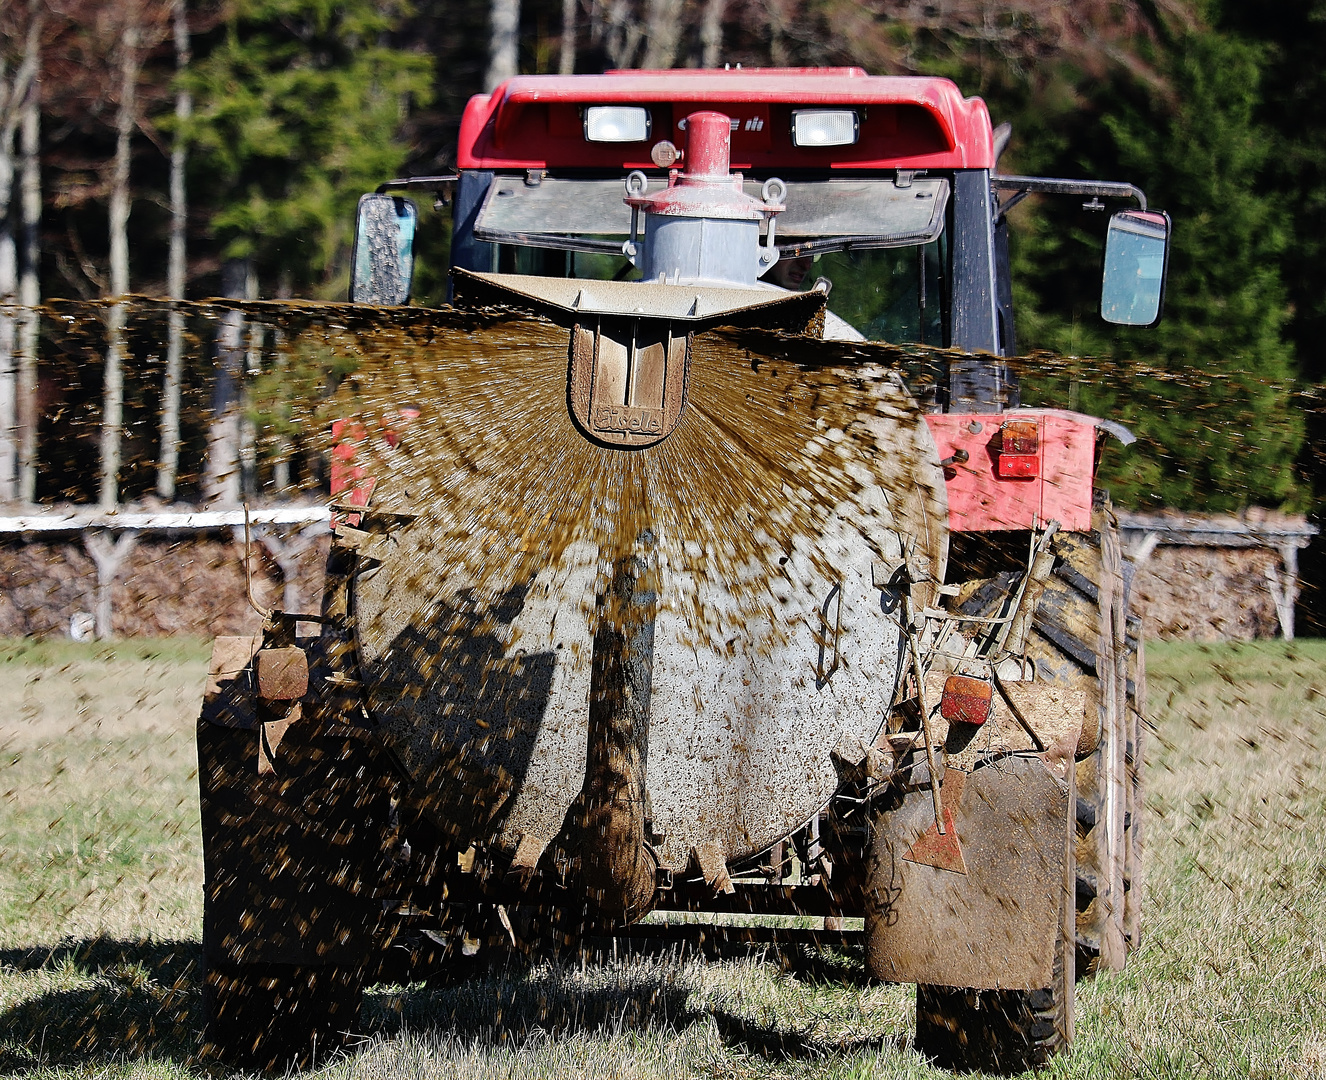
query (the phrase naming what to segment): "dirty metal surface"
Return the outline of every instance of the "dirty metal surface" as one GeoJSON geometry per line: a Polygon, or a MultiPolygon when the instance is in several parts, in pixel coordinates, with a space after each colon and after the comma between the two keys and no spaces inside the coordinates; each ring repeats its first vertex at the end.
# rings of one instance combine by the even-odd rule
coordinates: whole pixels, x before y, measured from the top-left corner
{"type": "Polygon", "coordinates": [[[685,406],[691,341],[684,324],[674,324],[668,320],[606,319],[596,317],[587,323],[576,323],[571,335],[570,409],[577,423],[590,437],[609,445],[643,447],[658,443],[673,432],[685,406]]]}
{"type": "MultiPolygon", "coordinates": [[[[969,773],[982,758],[1006,752],[1041,752],[1046,765],[1062,781],[1076,752],[1086,714],[1086,692],[1081,688],[1042,680],[1021,682],[1002,680],[990,703],[990,719],[982,725],[950,724],[934,706],[932,721],[937,739],[944,744],[946,764],[969,773]],[[1015,708],[1040,741],[1040,746],[1018,721],[1015,708]]],[[[931,673],[926,680],[928,702],[939,702],[947,677],[941,673],[931,673]]]]}
{"type": "Polygon", "coordinates": [[[608,281],[472,272],[457,269],[453,274],[457,304],[474,307],[496,303],[511,307],[532,304],[536,310],[552,306],[577,316],[639,316],[712,326],[735,316],[757,317],[760,327],[805,326],[825,307],[823,293],[789,293],[772,289],[660,284],[656,282],[608,281]]]}
{"type": "Polygon", "coordinates": [[[197,729],[205,883],[203,946],[209,961],[334,964],[340,962],[362,963],[391,885],[391,851],[380,846],[390,818],[388,774],[365,740],[321,736],[309,725],[293,724],[283,732],[274,768],[255,768],[255,733],[202,720],[197,729]]]}
{"type": "Polygon", "coordinates": [[[1009,756],[972,772],[951,810],[967,874],[909,861],[904,856],[934,824],[928,789],[907,792],[898,808],[874,814],[867,894],[867,963],[872,975],[885,980],[980,989],[1036,989],[1051,986],[1055,944],[1060,932],[1061,907],[1070,823],[1070,788],[1055,779],[1036,756],[1009,756]]]}
{"type": "Polygon", "coordinates": [[[591,662],[612,570],[648,532],[655,546],[661,588],[654,631],[646,777],[651,825],[662,865],[681,871],[699,845],[715,843],[728,861],[756,852],[802,823],[827,800],[838,780],[829,752],[845,737],[874,741],[901,669],[895,598],[872,583],[872,562],[900,559],[903,537],[915,544],[917,563],[939,578],[948,548],[943,481],[930,432],[883,351],[745,331],[697,332],[692,349],[689,403],[670,438],[640,451],[594,445],[575,427],[568,409],[568,330],[544,320],[516,317],[458,327],[423,344],[371,353],[344,387],[337,409],[373,422],[412,402],[422,412],[395,447],[368,438],[363,459],[378,485],[361,527],[387,536],[361,564],[352,590],[369,707],[383,737],[426,795],[434,816],[465,838],[497,837],[508,848],[556,837],[585,777],[591,662]]]}

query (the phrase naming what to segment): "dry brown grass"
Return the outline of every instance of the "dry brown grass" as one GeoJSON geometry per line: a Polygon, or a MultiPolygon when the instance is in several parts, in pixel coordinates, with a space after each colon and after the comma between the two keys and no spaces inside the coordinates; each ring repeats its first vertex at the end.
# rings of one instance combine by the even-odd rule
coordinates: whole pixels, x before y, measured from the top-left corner
{"type": "MultiPolygon", "coordinates": [[[[1153,738],[1149,748],[1147,939],[1125,973],[1102,976],[1079,987],[1078,1045],[1045,1075],[1069,1077],[1317,1077],[1326,1075],[1326,819],[1326,642],[1150,646],[1153,738]]],[[[197,642],[163,646],[0,648],[0,763],[0,1072],[178,1077],[195,1071],[201,873],[191,725],[206,652],[197,642]]],[[[911,989],[869,984],[855,956],[804,957],[788,967],[757,956],[718,963],[672,958],[634,958],[579,967],[538,964],[489,973],[446,990],[380,987],[370,993],[365,1015],[372,1032],[359,1054],[318,1071],[330,1077],[708,1077],[937,1077],[911,1049],[911,989]]]]}

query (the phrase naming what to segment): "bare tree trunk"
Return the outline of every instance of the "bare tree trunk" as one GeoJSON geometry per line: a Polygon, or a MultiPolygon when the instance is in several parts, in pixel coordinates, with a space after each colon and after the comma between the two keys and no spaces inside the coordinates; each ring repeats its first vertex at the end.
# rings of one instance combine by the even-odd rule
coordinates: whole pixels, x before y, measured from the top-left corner
{"type": "MultiPolygon", "coordinates": [[[[246,500],[254,496],[258,490],[257,430],[249,412],[248,378],[261,374],[264,325],[255,319],[246,319],[246,349],[244,367],[245,378],[240,387],[240,473],[241,495],[246,500]]],[[[244,295],[246,300],[260,299],[259,283],[254,264],[248,261],[244,295]]]]}
{"type": "MultiPolygon", "coordinates": [[[[216,378],[213,390],[212,415],[209,425],[207,459],[203,495],[208,502],[235,506],[240,500],[241,393],[245,359],[243,314],[237,310],[227,313],[218,325],[216,378]]],[[[247,260],[230,260],[222,266],[222,291],[228,297],[240,299],[245,298],[248,276],[247,260]]]]}
{"type": "Polygon", "coordinates": [[[641,66],[647,69],[665,69],[673,66],[680,37],[680,23],[682,0],[648,0],[646,23],[647,44],[641,66]]]}
{"type": "Polygon", "coordinates": [[[18,265],[13,198],[15,172],[14,161],[14,140],[39,63],[40,39],[44,13],[30,0],[29,19],[22,58],[11,79],[4,60],[0,60],[0,501],[12,501],[17,495],[17,474],[19,455],[15,352],[18,314],[13,308],[18,300],[18,265]]]}
{"type": "Polygon", "coordinates": [[[105,641],[113,639],[113,599],[115,582],[136,544],[138,534],[133,530],[125,530],[112,542],[109,530],[84,532],[84,547],[96,566],[98,582],[95,620],[96,638],[105,641]]]}
{"type": "MultiPolygon", "coordinates": [[[[127,228],[131,207],[129,186],[131,137],[136,123],[136,87],[138,72],[138,27],[129,24],[121,35],[121,98],[117,115],[117,139],[109,206],[110,244],[110,293],[117,301],[129,293],[129,261],[127,228]]],[[[125,329],[128,311],[122,301],[111,306],[108,322],[109,339],[105,363],[101,448],[100,504],[104,509],[113,509],[118,501],[118,476],[120,464],[123,403],[123,362],[126,348],[125,329]]]]}
{"type": "Polygon", "coordinates": [[[770,57],[772,66],[777,67],[787,66],[789,59],[789,52],[786,38],[787,12],[782,0],[765,0],[770,36],[770,57]]]}
{"type": "MultiPolygon", "coordinates": [[[[159,496],[167,501],[175,498],[180,438],[179,431],[184,314],[177,310],[170,313],[166,369],[164,381],[161,426],[161,451],[156,487],[159,496]]],[[[167,289],[171,299],[184,300],[186,285],[187,204],[185,184],[186,150],[182,133],[177,129],[172,146],[170,184],[171,223],[167,289]]],[[[190,62],[190,43],[185,0],[174,0],[174,38],[177,72],[182,72],[190,62]]],[[[180,125],[188,120],[192,111],[192,98],[187,90],[181,89],[176,95],[175,116],[180,125]]]]}
{"type": "Polygon", "coordinates": [[[490,92],[500,84],[518,73],[518,36],[520,16],[520,0],[491,0],[490,12],[491,26],[490,49],[490,63],[485,79],[485,89],[490,92]]]}
{"type": "Polygon", "coordinates": [[[626,68],[634,66],[636,56],[644,31],[641,21],[636,17],[630,0],[593,0],[590,9],[589,37],[592,43],[603,48],[613,68],[626,68]]]}
{"type": "Polygon", "coordinates": [[[578,0],[562,0],[562,32],[559,61],[559,74],[564,75],[574,74],[576,54],[576,12],[578,0]]]}
{"type": "Polygon", "coordinates": [[[21,212],[19,301],[22,306],[18,332],[19,355],[17,415],[20,436],[19,455],[18,497],[24,503],[35,502],[37,455],[37,418],[36,405],[40,286],[39,269],[39,232],[42,207],[40,177],[40,82],[33,79],[25,99],[21,129],[21,212]]]}
{"type": "Polygon", "coordinates": [[[17,266],[12,199],[14,174],[13,127],[6,124],[0,127],[0,503],[11,502],[16,496],[18,441],[15,353],[17,313],[13,306],[17,300],[17,266]]]}
{"type": "Polygon", "coordinates": [[[717,68],[720,64],[722,48],[722,24],[727,0],[706,0],[700,32],[702,51],[701,63],[704,68],[717,68]]]}
{"type": "MultiPolygon", "coordinates": [[[[291,439],[285,436],[279,436],[276,443],[273,467],[273,486],[278,494],[284,494],[291,485],[291,463],[295,448],[291,439]]],[[[288,359],[283,332],[278,327],[273,330],[273,363],[276,370],[280,371],[286,368],[288,359]]],[[[276,293],[277,299],[286,300],[292,296],[292,288],[288,270],[283,272],[278,277],[276,293]]]]}

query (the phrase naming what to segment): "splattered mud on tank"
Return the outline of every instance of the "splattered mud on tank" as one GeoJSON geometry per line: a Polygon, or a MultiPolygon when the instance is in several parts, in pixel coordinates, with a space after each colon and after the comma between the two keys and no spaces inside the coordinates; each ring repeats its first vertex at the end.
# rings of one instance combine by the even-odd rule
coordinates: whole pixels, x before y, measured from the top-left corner
{"type": "Polygon", "coordinates": [[[907,536],[921,565],[941,576],[946,537],[941,475],[918,409],[892,366],[815,353],[818,342],[725,331],[697,335],[690,355],[690,400],[674,433],[654,447],[623,450],[596,445],[568,415],[568,331],[545,320],[511,317],[421,341],[408,334],[366,356],[337,396],[337,409],[362,421],[353,463],[374,486],[361,526],[377,535],[353,587],[356,626],[370,706],[384,737],[432,798],[435,811],[468,837],[503,830],[509,847],[528,834],[547,842],[558,832],[585,769],[586,709],[596,698],[590,669],[596,634],[627,634],[608,598],[621,565],[644,557],[661,583],[653,617],[660,629],[652,648],[651,811],[666,862],[682,869],[695,845],[716,838],[731,855],[760,849],[815,810],[837,781],[826,754],[845,731],[869,740],[884,718],[898,670],[897,631],[870,580],[872,562],[898,558],[907,536]]]}

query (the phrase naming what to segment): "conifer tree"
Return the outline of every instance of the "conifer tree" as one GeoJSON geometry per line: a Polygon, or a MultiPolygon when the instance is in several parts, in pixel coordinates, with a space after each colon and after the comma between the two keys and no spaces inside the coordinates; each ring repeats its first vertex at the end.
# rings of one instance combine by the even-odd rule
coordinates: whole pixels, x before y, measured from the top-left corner
{"type": "MultiPolygon", "coordinates": [[[[1259,185],[1278,200],[1290,222],[1281,265],[1293,312],[1286,331],[1295,348],[1303,394],[1306,437],[1298,463],[1300,474],[1313,491],[1313,516],[1319,526],[1326,517],[1326,77],[1320,61],[1326,49],[1326,3],[1321,0],[1284,0],[1272,6],[1248,0],[1224,0],[1219,5],[1220,24],[1261,44],[1265,57],[1259,117],[1273,135],[1259,185]]],[[[1302,557],[1305,621],[1312,633],[1326,633],[1326,537],[1319,535],[1302,557]]]]}
{"type": "Polygon", "coordinates": [[[398,133],[411,102],[428,98],[432,65],[426,56],[392,46],[389,35],[407,12],[404,0],[347,0],[334,6],[317,0],[235,0],[212,40],[194,43],[197,58],[185,80],[196,101],[188,126],[195,204],[210,205],[210,224],[223,258],[250,258],[262,283],[287,279],[295,294],[343,298],[357,196],[396,174],[407,155],[398,133]]]}
{"type": "Polygon", "coordinates": [[[1145,188],[1153,206],[1169,211],[1175,224],[1164,322],[1154,330],[1111,330],[1098,319],[1100,246],[1105,224],[1069,201],[1041,203],[1039,216],[1015,216],[1014,280],[1020,307],[1019,339],[1022,345],[1155,367],[1160,377],[1134,379],[1127,386],[1094,378],[1088,364],[1060,402],[1123,421],[1137,433],[1141,442],[1126,455],[1108,455],[1103,478],[1123,504],[1235,511],[1247,505],[1298,505],[1302,497],[1292,466],[1302,439],[1302,418],[1293,403],[1294,358],[1284,332],[1289,310],[1279,266],[1286,235],[1281,200],[1259,182],[1269,149],[1268,133],[1256,116],[1263,51],[1241,39],[1207,30],[1176,35],[1157,59],[1164,83],[1148,85],[1119,73],[1095,91],[1088,106],[1039,124],[1028,107],[1017,170],[1130,180],[1145,188]]]}

